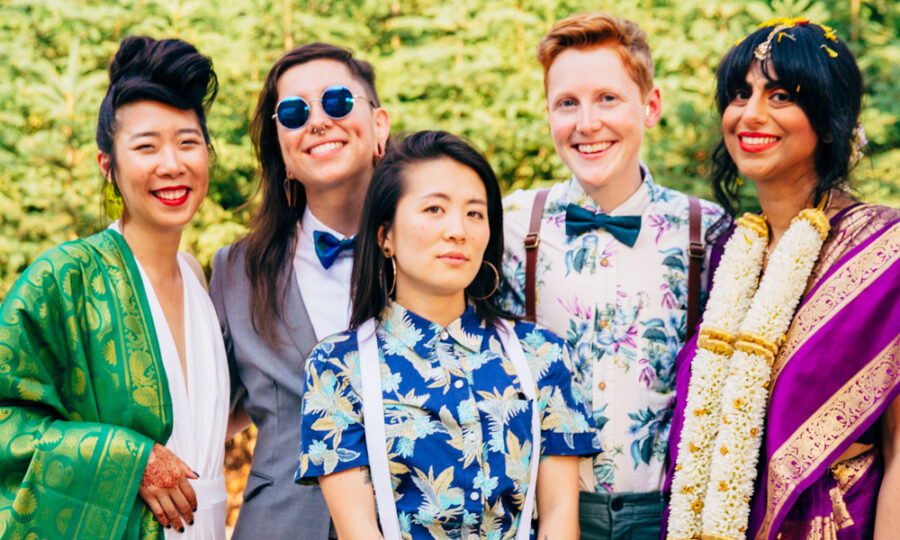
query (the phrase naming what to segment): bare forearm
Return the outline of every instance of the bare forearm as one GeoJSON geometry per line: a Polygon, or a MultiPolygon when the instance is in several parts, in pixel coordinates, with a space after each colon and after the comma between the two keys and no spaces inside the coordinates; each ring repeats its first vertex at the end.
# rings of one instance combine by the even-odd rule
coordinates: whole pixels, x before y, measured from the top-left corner
{"type": "Polygon", "coordinates": [[[542,460],[539,467],[537,487],[537,501],[539,516],[538,540],[576,540],[579,536],[578,511],[578,458],[574,456],[549,456],[542,460]]]}
{"type": "Polygon", "coordinates": [[[895,458],[886,470],[878,496],[875,526],[875,540],[884,540],[895,539],[900,528],[900,463],[896,463],[900,458],[895,458]]]}
{"type": "Polygon", "coordinates": [[[378,525],[375,509],[375,500],[368,467],[361,467],[318,478],[335,527],[340,540],[369,540],[382,538],[378,525]]]}

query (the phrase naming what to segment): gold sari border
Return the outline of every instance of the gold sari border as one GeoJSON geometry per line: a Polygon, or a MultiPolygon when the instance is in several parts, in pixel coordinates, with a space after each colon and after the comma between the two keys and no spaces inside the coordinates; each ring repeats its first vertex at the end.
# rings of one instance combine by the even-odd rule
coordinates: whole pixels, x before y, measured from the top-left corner
{"type": "Polygon", "coordinates": [[[893,264],[900,260],[900,223],[897,223],[855,256],[849,260],[817,289],[812,297],[800,307],[790,327],[784,344],[775,359],[771,377],[773,387],[778,377],[795,353],[806,344],[809,339],[828,323],[847,305],[859,296],[869,283],[877,279],[893,264]]]}
{"type": "Polygon", "coordinates": [[[766,511],[757,539],[768,539],[775,517],[779,514],[792,492],[817,469],[841,442],[876,412],[890,394],[889,390],[900,381],[900,336],[896,336],[891,342],[799,427],[772,456],[767,467],[768,473],[766,511]]]}

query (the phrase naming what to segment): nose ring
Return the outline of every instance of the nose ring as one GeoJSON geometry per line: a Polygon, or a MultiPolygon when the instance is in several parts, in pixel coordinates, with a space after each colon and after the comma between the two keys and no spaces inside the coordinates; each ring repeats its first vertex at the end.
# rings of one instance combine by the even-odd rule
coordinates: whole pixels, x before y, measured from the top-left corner
{"type": "Polygon", "coordinates": [[[312,127],[311,130],[312,134],[324,134],[324,128],[321,128],[317,129],[316,127],[312,127]]]}

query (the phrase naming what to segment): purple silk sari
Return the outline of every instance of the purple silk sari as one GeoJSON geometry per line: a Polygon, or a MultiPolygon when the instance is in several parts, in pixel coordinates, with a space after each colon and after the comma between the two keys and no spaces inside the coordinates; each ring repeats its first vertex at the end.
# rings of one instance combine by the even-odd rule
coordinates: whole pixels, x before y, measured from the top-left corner
{"type": "MultiPolygon", "coordinates": [[[[832,229],[811,277],[810,283],[774,364],[765,432],[756,481],[747,538],[771,540],[782,533],[784,538],[872,538],[876,501],[883,471],[877,420],[900,392],[900,210],[870,205],[855,205],[832,217],[832,229]],[[871,446],[869,450],[835,465],[836,460],[856,441],[871,446]]],[[[669,440],[670,466],[664,489],[670,491],[690,378],[690,362],[698,348],[696,335],[677,357],[677,400],[669,440]]]]}

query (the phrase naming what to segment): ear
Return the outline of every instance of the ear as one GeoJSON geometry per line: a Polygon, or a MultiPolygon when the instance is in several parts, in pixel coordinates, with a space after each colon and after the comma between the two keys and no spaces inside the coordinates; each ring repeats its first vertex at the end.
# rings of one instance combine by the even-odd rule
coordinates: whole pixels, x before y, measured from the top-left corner
{"type": "Polygon", "coordinates": [[[103,176],[107,182],[111,182],[110,167],[110,156],[106,152],[98,151],[97,159],[99,167],[103,176]]]}
{"type": "Polygon", "coordinates": [[[661,116],[661,95],[658,87],[653,87],[649,92],[645,102],[646,105],[645,112],[644,126],[649,129],[655,126],[658,122],[661,116]]]}
{"type": "Polygon", "coordinates": [[[380,225],[377,231],[377,241],[382,253],[386,248],[391,249],[389,237],[389,232],[386,230],[384,225],[380,225]]]}
{"type": "Polygon", "coordinates": [[[379,107],[374,110],[374,119],[376,140],[384,150],[390,133],[391,124],[389,116],[386,110],[379,107]]]}

